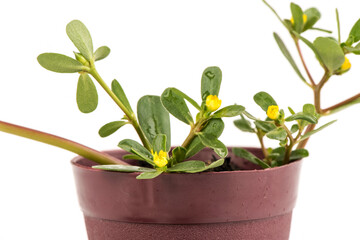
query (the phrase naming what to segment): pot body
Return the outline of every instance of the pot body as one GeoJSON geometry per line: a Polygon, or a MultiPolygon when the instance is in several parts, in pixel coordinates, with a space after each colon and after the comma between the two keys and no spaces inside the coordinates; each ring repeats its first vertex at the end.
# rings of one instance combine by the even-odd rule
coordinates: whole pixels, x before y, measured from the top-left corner
{"type": "MultiPolygon", "coordinates": [[[[229,148],[229,155],[235,164],[246,170],[226,172],[208,172],[192,174],[163,174],[152,180],[136,180],[137,173],[110,172],[91,168],[95,163],[81,157],[73,158],[72,163],[80,206],[84,214],[89,240],[112,240],[117,239],[136,240],[167,239],[196,240],[229,239],[258,240],[288,240],[289,236],[292,212],[297,197],[298,183],[301,165],[301,161],[297,161],[285,166],[269,169],[261,170],[247,161],[233,155],[229,148]]],[[[196,155],[192,159],[205,160],[211,159],[213,152],[209,149],[205,149],[196,155]]],[[[126,152],[120,150],[107,152],[117,157],[121,158],[126,152]]],[[[259,149],[248,149],[258,156],[262,153],[259,149]]]]}

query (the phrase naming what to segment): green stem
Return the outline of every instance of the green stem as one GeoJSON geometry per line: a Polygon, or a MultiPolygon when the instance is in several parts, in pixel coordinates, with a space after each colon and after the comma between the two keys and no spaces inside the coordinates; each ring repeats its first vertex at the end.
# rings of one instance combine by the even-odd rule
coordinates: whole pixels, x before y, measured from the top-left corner
{"type": "Polygon", "coordinates": [[[97,71],[95,67],[92,67],[89,72],[97,81],[101,86],[108,94],[120,108],[124,113],[134,128],[138,135],[145,148],[146,148],[150,151],[152,150],[151,145],[140,127],[138,122],[134,113],[128,110],[125,106],[114,93],[107,85],[101,77],[97,71]]]}
{"type": "Polygon", "coordinates": [[[61,148],[75,153],[100,164],[116,164],[129,165],[129,164],[109,155],[90,148],[75,142],[50,134],[31,129],[16,125],[0,121],[0,131],[23,137],[41,142],[61,148]]]}
{"type": "Polygon", "coordinates": [[[289,145],[286,148],[284,159],[283,163],[286,164],[288,164],[290,162],[290,158],[293,146],[294,146],[295,142],[295,141],[290,131],[286,126],[285,124],[281,124],[282,128],[283,127],[287,133],[288,137],[290,141],[289,145]]]}
{"type": "Polygon", "coordinates": [[[265,159],[269,158],[268,157],[268,153],[264,144],[263,138],[263,134],[258,130],[260,129],[257,129],[256,134],[260,143],[263,154],[265,159]]]}
{"type": "Polygon", "coordinates": [[[196,136],[196,134],[202,130],[203,126],[203,124],[209,119],[201,119],[200,117],[199,121],[198,121],[191,127],[190,132],[187,137],[184,141],[181,147],[186,148],[188,147],[196,136]]]}
{"type": "Polygon", "coordinates": [[[311,87],[316,85],[309,70],[308,69],[302,54],[302,51],[301,51],[299,43],[299,39],[295,37],[293,37],[294,39],[297,50],[302,63],[308,77],[311,83],[311,85],[308,85],[311,87]]]}

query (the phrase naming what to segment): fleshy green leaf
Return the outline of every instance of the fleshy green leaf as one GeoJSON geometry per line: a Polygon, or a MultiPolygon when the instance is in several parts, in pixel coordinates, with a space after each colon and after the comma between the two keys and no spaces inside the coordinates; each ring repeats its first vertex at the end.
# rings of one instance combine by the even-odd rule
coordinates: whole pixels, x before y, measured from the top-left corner
{"type": "Polygon", "coordinates": [[[290,128],[291,133],[294,133],[298,131],[299,129],[299,125],[298,124],[294,124],[293,126],[292,124],[291,130],[290,128]]]}
{"type": "Polygon", "coordinates": [[[146,158],[152,159],[152,155],[151,154],[147,149],[137,142],[133,140],[129,139],[123,139],[125,140],[120,141],[118,145],[121,148],[126,151],[130,153],[134,153],[136,154],[141,153],[142,156],[146,156],[146,158]]]}
{"type": "Polygon", "coordinates": [[[156,172],[156,170],[154,169],[143,167],[127,165],[95,165],[97,166],[93,166],[92,168],[105,170],[110,171],[128,172],[156,172]]]}
{"type": "Polygon", "coordinates": [[[295,62],[290,53],[286,47],[282,40],[278,35],[279,34],[274,33],[274,37],[280,49],[283,54],[300,78],[301,80],[307,84],[307,82],[301,73],[295,62]]]}
{"type": "Polygon", "coordinates": [[[167,151],[167,146],[166,141],[167,139],[165,134],[157,134],[153,140],[153,148],[154,152],[160,152],[161,150],[166,151],[167,151]]]}
{"type": "Polygon", "coordinates": [[[344,46],[344,50],[345,49],[350,52],[356,55],[360,55],[360,48],[359,46],[353,47],[344,46]]]}
{"type": "Polygon", "coordinates": [[[113,92],[117,97],[130,112],[134,112],[133,111],[127,98],[124,91],[121,86],[119,82],[115,79],[114,79],[111,84],[111,88],[113,92]]]}
{"type": "Polygon", "coordinates": [[[126,159],[137,160],[144,161],[144,159],[135,154],[128,154],[126,155],[125,155],[122,157],[125,161],[126,159]]]}
{"type": "Polygon", "coordinates": [[[305,9],[304,13],[307,17],[307,20],[305,24],[304,25],[303,31],[305,31],[312,28],[315,24],[321,17],[321,13],[315,8],[310,8],[306,10],[305,9]]]}
{"type": "MultiPolygon", "coordinates": [[[[210,119],[206,126],[204,128],[201,132],[206,134],[210,134],[215,136],[216,138],[220,137],[221,133],[223,132],[224,126],[224,122],[220,119],[210,119]]],[[[200,140],[198,136],[196,136],[186,149],[187,149],[186,159],[194,155],[204,148],[205,147],[203,143],[200,140]]]]}
{"type": "Polygon", "coordinates": [[[136,179],[144,179],[142,180],[148,179],[152,179],[157,177],[163,173],[163,171],[161,171],[157,170],[159,171],[148,172],[144,172],[137,176],[136,179]]]}
{"type": "Polygon", "coordinates": [[[226,107],[225,107],[221,109],[214,113],[212,117],[214,118],[231,117],[239,116],[241,114],[245,111],[245,108],[243,106],[239,105],[231,105],[226,107]]]}
{"type": "Polygon", "coordinates": [[[70,57],[61,54],[55,53],[44,53],[39,55],[37,59],[40,65],[46,69],[52,71],[60,73],[72,73],[79,72],[83,70],[83,66],[81,63],[74,59],[70,57]]]}
{"type": "MultiPolygon", "coordinates": [[[[290,155],[290,159],[288,160],[292,161],[307,157],[309,156],[309,152],[305,149],[297,149],[293,151],[292,151],[290,155]]],[[[276,159],[277,162],[282,163],[284,159],[285,153],[285,147],[280,147],[278,148],[277,148],[272,151],[272,155],[277,156],[276,159]]]]}
{"type": "Polygon", "coordinates": [[[66,31],[68,36],[75,46],[85,58],[90,62],[93,57],[93,46],[91,37],[89,32],[85,25],[80,21],[78,20],[74,20],[69,23],[68,23],[66,27],[66,31]]]}
{"type": "Polygon", "coordinates": [[[224,163],[224,159],[219,159],[219,160],[212,162],[210,165],[206,166],[206,170],[209,169],[219,167],[223,165],[224,163]]]}
{"type": "Polygon", "coordinates": [[[203,145],[205,145],[205,146],[213,149],[217,155],[218,155],[222,158],[224,158],[227,156],[228,152],[227,147],[220,141],[214,135],[205,133],[200,133],[198,136],[203,145]]]}
{"type": "Polygon", "coordinates": [[[286,118],[285,121],[286,121],[290,122],[288,121],[300,120],[304,120],[310,123],[315,124],[319,121],[317,119],[316,117],[312,115],[307,113],[300,112],[295,114],[294,114],[286,118]]]}
{"type": "Polygon", "coordinates": [[[301,33],[304,25],[303,20],[303,12],[301,8],[301,7],[294,3],[291,3],[290,7],[294,22],[294,30],[299,33],[301,33]]]}
{"type": "Polygon", "coordinates": [[[330,122],[326,124],[325,124],[322,126],[318,128],[303,135],[300,139],[300,141],[302,141],[308,138],[312,135],[318,132],[327,127],[337,121],[335,120],[334,120],[330,122]]]}
{"type": "Polygon", "coordinates": [[[177,147],[172,150],[172,156],[173,162],[174,164],[179,163],[184,161],[186,157],[186,149],[182,147],[177,147]]]}
{"type": "Polygon", "coordinates": [[[287,134],[285,130],[282,128],[277,128],[267,133],[266,136],[271,139],[282,141],[283,141],[287,138],[287,134]]]}
{"type": "Polygon", "coordinates": [[[202,75],[201,84],[201,94],[203,101],[205,101],[207,96],[210,95],[214,95],[218,96],[222,79],[222,73],[219,67],[213,66],[205,69],[202,75]]]}
{"type": "Polygon", "coordinates": [[[191,124],[194,122],[191,114],[185,102],[184,98],[180,95],[179,95],[177,91],[174,91],[174,88],[168,88],[166,89],[165,89],[161,96],[161,101],[163,105],[167,110],[168,112],[181,121],[187,124],[191,124]]]}
{"type": "Polygon", "coordinates": [[[347,42],[348,42],[350,38],[353,41],[350,41],[350,45],[352,45],[354,43],[358,42],[360,39],[360,18],[354,25],[351,30],[349,34],[349,36],[347,42]]]}
{"type": "Polygon", "coordinates": [[[236,156],[243,158],[251,162],[260,166],[265,169],[266,168],[270,168],[270,166],[266,163],[264,162],[260,159],[248,151],[242,148],[233,148],[232,151],[236,156]]]}
{"type": "Polygon", "coordinates": [[[321,57],[322,60],[327,69],[332,72],[340,68],[343,63],[344,63],[345,59],[345,57],[343,51],[340,46],[338,42],[332,39],[323,37],[318,37],[314,42],[314,46],[321,57]]]}
{"type": "Polygon", "coordinates": [[[85,113],[89,113],[93,111],[97,108],[98,102],[98,96],[96,88],[92,80],[89,76],[88,74],[84,73],[79,76],[79,80],[78,81],[76,98],[78,107],[81,112],[85,113]]]}
{"type": "Polygon", "coordinates": [[[203,161],[193,160],[189,160],[191,161],[187,161],[175,164],[173,167],[167,169],[168,172],[179,172],[194,173],[201,172],[205,170],[206,170],[206,166],[204,162],[203,161]]]}
{"type": "Polygon", "coordinates": [[[182,98],[186,100],[191,104],[198,110],[199,110],[200,112],[201,108],[196,101],[191,98],[187,95],[181,91],[175,88],[171,88],[171,90],[177,94],[177,95],[182,97],[182,98]]]}
{"type": "Polygon", "coordinates": [[[275,129],[276,129],[276,125],[272,122],[267,122],[258,120],[257,119],[254,123],[256,127],[266,133],[271,131],[275,129]]]}
{"type": "Polygon", "coordinates": [[[278,104],[276,102],[268,93],[264,92],[260,92],[256,94],[255,93],[254,100],[266,113],[267,111],[269,106],[276,105],[278,104]]]}
{"type": "Polygon", "coordinates": [[[102,137],[106,137],[112,134],[118,130],[120,128],[126,124],[128,124],[128,122],[122,121],[115,121],[108,123],[101,127],[99,131],[99,135],[102,137]]]}
{"type": "Polygon", "coordinates": [[[94,61],[98,61],[103,59],[107,57],[110,53],[110,48],[106,46],[102,46],[100,47],[95,51],[94,56],[94,61]]]}
{"type": "Polygon", "coordinates": [[[246,120],[243,116],[244,115],[240,115],[241,117],[241,119],[235,120],[234,123],[237,128],[241,130],[241,131],[254,133],[255,131],[252,127],[250,121],[246,120]]]}
{"type": "Polygon", "coordinates": [[[166,135],[166,151],[170,150],[171,143],[170,120],[169,114],[163,106],[160,100],[160,96],[150,96],[148,95],[143,97],[138,101],[137,110],[138,117],[139,123],[147,138],[151,142],[153,142],[155,137],[159,134],[163,134],[166,135]]]}

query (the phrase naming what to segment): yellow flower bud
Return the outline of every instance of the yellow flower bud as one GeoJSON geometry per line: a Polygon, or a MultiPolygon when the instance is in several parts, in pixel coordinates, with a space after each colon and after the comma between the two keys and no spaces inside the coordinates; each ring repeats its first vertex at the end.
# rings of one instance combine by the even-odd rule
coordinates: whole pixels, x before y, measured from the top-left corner
{"type": "Polygon", "coordinates": [[[279,111],[279,107],[275,105],[272,105],[268,107],[267,111],[267,115],[270,119],[274,120],[278,119],[279,115],[280,115],[279,111]]]}
{"type": "MultiPolygon", "coordinates": [[[[305,14],[303,14],[303,23],[304,25],[307,21],[307,15],[305,14]]],[[[292,16],[290,20],[290,21],[292,24],[293,26],[294,24],[294,20],[292,16]]]]}
{"type": "Polygon", "coordinates": [[[346,71],[350,69],[351,68],[351,64],[348,58],[346,57],[345,56],[345,60],[340,69],[342,71],[346,71]]]}
{"type": "Polygon", "coordinates": [[[221,100],[215,95],[208,95],[206,99],[206,106],[208,110],[212,112],[217,110],[220,106],[221,104],[221,100]]]}
{"type": "Polygon", "coordinates": [[[161,149],[159,153],[155,152],[155,154],[153,151],[151,152],[153,156],[153,160],[156,165],[156,166],[161,168],[166,166],[168,163],[167,157],[167,153],[162,150],[161,149]]]}

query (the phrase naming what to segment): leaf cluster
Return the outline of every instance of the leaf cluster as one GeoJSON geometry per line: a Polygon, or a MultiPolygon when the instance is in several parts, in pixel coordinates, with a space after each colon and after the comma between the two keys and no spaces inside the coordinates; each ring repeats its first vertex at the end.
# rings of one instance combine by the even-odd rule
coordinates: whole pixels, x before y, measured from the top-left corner
{"type": "MultiPolygon", "coordinates": [[[[315,110],[314,104],[305,104],[301,112],[295,112],[292,108],[288,108],[290,115],[286,117],[284,109],[279,109],[279,116],[277,119],[263,118],[257,118],[247,112],[240,115],[240,119],[234,121],[235,126],[242,131],[256,134],[262,146],[264,158],[262,160],[243,148],[234,148],[233,150],[234,154],[262,167],[265,168],[280,166],[301,158],[307,157],[309,154],[306,149],[297,149],[293,150],[295,146],[334,122],[330,122],[310,132],[304,133],[304,129],[311,124],[317,124],[320,116],[315,110]],[[279,147],[274,149],[265,147],[263,139],[265,137],[269,139],[278,141],[279,147]],[[292,127],[287,127],[288,123],[292,127]]],[[[271,95],[265,92],[259,92],[254,97],[255,102],[266,114],[269,107],[278,105],[271,95]]]]}

